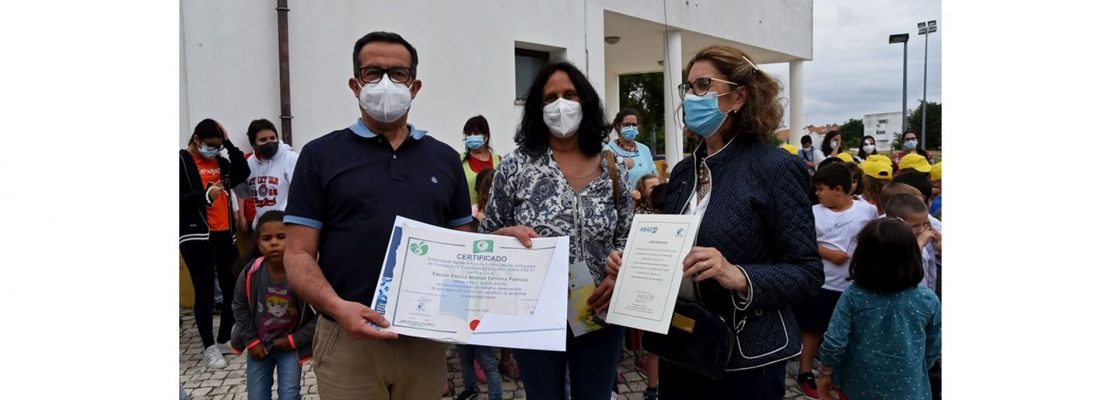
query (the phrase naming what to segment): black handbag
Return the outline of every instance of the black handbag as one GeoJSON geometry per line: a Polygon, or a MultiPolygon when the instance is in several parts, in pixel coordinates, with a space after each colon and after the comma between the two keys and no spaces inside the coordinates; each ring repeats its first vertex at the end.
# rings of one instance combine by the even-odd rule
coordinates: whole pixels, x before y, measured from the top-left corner
{"type": "Polygon", "coordinates": [[[669,331],[664,335],[653,332],[644,332],[642,343],[645,350],[661,358],[714,381],[721,377],[729,362],[733,346],[734,334],[723,318],[710,312],[697,303],[677,300],[669,331]]]}

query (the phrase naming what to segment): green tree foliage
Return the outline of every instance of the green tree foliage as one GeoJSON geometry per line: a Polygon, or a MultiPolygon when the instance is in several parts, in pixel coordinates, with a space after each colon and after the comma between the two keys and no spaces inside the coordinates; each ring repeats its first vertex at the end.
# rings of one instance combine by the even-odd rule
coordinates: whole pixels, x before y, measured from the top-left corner
{"type": "Polygon", "coordinates": [[[844,150],[855,148],[859,148],[861,140],[864,135],[864,125],[862,119],[851,118],[837,129],[842,135],[843,139],[842,146],[844,150]]]}
{"type": "MultiPolygon", "coordinates": [[[[664,131],[664,85],[662,72],[655,72],[651,73],[619,75],[620,103],[621,108],[634,108],[640,115],[641,127],[639,134],[635,140],[649,146],[654,154],[664,154],[665,142],[664,131]],[[653,139],[656,134],[656,146],[654,146],[653,139]]],[[[614,115],[607,116],[613,121],[614,115]]]]}
{"type": "MultiPolygon", "coordinates": [[[[925,148],[928,150],[941,150],[941,103],[929,102],[927,106],[928,117],[926,121],[926,133],[925,148]]],[[[907,117],[907,124],[908,129],[921,133],[922,117],[922,111],[920,101],[919,104],[907,117]]],[[[894,145],[892,142],[892,149],[894,145]]]]}
{"type": "Polygon", "coordinates": [[[902,147],[902,133],[895,133],[893,139],[891,142],[890,147],[893,150],[898,150],[900,151],[902,147]]]}

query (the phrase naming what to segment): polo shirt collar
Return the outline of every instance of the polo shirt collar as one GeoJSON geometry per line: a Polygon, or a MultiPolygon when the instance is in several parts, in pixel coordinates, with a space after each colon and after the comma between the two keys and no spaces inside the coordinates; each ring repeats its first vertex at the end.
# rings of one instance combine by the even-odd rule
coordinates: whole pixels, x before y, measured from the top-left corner
{"type": "MultiPolygon", "coordinates": [[[[358,136],[365,138],[372,138],[379,135],[368,129],[361,119],[359,117],[355,124],[351,125],[349,129],[358,136]]],[[[411,124],[407,124],[409,131],[409,136],[418,140],[427,134],[428,131],[417,129],[411,124]]]]}

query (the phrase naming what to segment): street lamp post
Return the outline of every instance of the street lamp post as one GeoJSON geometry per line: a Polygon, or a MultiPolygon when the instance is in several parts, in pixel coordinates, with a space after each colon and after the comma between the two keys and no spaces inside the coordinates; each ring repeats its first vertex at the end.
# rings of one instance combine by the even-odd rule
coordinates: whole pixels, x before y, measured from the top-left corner
{"type": "Polygon", "coordinates": [[[903,34],[893,34],[889,36],[889,43],[893,44],[896,43],[902,43],[904,46],[903,73],[903,83],[902,87],[903,93],[901,131],[906,132],[906,121],[907,117],[906,113],[907,79],[907,49],[909,36],[908,32],[903,34]]]}
{"type": "Polygon", "coordinates": [[[922,112],[921,137],[921,148],[925,149],[926,135],[926,102],[928,55],[928,39],[929,35],[937,31],[936,20],[931,20],[927,22],[918,22],[919,35],[925,36],[925,54],[923,64],[923,89],[922,112]]]}

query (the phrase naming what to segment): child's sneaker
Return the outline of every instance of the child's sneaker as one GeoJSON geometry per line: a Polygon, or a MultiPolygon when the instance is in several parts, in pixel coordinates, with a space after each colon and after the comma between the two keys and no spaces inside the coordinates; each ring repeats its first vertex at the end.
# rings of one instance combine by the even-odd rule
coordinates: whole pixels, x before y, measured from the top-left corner
{"type": "Polygon", "coordinates": [[[647,387],[643,393],[643,395],[642,399],[645,400],[657,400],[658,396],[658,389],[656,388],[649,388],[647,387]]]}
{"type": "Polygon", "coordinates": [[[475,400],[478,398],[479,392],[477,389],[468,388],[466,389],[456,397],[456,400],[475,400]]]}
{"type": "Polygon", "coordinates": [[[812,372],[807,372],[798,374],[797,381],[799,387],[804,395],[813,399],[818,399],[820,398],[815,380],[815,377],[812,372]]]}
{"type": "Polygon", "coordinates": [[[209,346],[205,349],[203,354],[208,366],[215,369],[221,369],[226,368],[227,364],[217,344],[209,346]]]}

